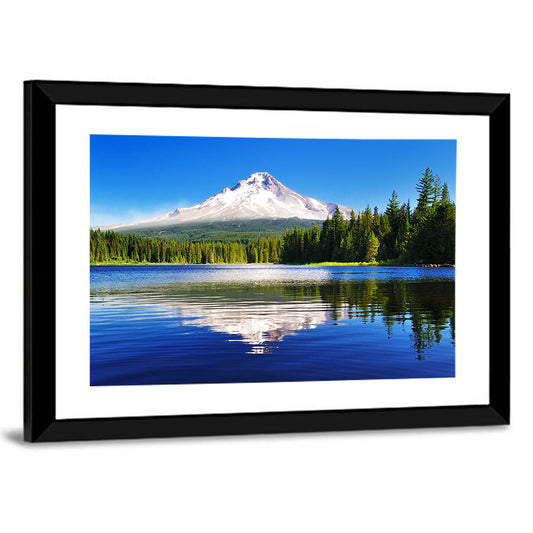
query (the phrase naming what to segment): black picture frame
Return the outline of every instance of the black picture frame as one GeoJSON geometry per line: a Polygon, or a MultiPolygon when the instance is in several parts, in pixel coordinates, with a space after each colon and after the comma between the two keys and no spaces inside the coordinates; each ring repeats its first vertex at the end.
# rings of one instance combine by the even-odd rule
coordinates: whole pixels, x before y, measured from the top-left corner
{"type": "Polygon", "coordinates": [[[261,87],[50,81],[26,81],[24,85],[24,175],[25,197],[24,234],[25,271],[24,276],[24,439],[31,442],[96,439],[276,433],[510,424],[510,412],[510,94],[502,94],[261,87]],[[56,419],[55,296],[55,238],[56,106],[62,104],[79,105],[172,107],[285,110],[462,115],[482,115],[490,118],[490,303],[489,404],[474,405],[249,413],[73,419],[56,419]],[[39,257],[47,257],[46,266],[39,261],[39,257]]]}

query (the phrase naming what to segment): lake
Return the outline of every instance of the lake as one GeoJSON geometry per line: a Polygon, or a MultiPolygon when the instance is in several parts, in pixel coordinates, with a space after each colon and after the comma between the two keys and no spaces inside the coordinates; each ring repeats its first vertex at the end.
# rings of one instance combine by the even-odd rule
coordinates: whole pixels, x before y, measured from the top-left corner
{"type": "Polygon", "coordinates": [[[90,268],[91,340],[90,380],[93,386],[118,385],[312,381],[455,377],[454,319],[455,301],[455,270],[450,268],[384,267],[337,267],[269,265],[138,265],[117,266],[103,265],[90,268]]]}

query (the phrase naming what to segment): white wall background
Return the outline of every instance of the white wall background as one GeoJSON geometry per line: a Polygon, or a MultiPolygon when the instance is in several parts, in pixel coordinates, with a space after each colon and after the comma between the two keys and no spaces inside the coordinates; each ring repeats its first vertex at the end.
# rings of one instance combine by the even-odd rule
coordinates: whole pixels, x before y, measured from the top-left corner
{"type": "Polygon", "coordinates": [[[0,191],[2,292],[0,349],[4,366],[0,376],[0,526],[5,531],[345,531],[357,529],[366,532],[531,531],[533,368],[529,338],[531,287],[528,283],[532,242],[529,220],[532,190],[529,160],[533,125],[530,18],[526,2],[422,1],[234,2],[118,1],[66,2],[8,2],[1,8],[0,191]],[[512,93],[513,251],[513,425],[509,428],[450,429],[280,436],[29,445],[21,442],[22,395],[22,80],[47,79],[158,82],[504,92],[512,93]]]}

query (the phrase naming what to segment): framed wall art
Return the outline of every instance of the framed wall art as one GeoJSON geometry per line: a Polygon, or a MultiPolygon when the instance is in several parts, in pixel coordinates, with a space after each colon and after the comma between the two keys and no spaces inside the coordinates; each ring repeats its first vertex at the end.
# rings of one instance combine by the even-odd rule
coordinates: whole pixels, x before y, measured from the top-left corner
{"type": "Polygon", "coordinates": [[[510,95],[497,94],[45,81],[27,81],[25,89],[25,381],[24,436],[27,441],[216,435],[509,424],[509,275],[510,95]]]}

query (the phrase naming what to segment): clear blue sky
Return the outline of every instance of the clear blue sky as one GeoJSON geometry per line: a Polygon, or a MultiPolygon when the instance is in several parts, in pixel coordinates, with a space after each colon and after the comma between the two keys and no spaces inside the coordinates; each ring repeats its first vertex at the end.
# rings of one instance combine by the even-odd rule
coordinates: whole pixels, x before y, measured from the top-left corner
{"type": "Polygon", "coordinates": [[[170,212],[176,208],[192,206],[247,177],[254,172],[266,171],[288,187],[299,193],[323,201],[338,203],[360,211],[368,205],[384,210],[393,190],[397,191],[400,201],[416,205],[417,194],[415,188],[419,178],[427,166],[449,185],[451,199],[455,200],[456,140],[342,140],[188,137],[91,135],[90,143],[91,177],[91,226],[137,220],[170,212]]]}

